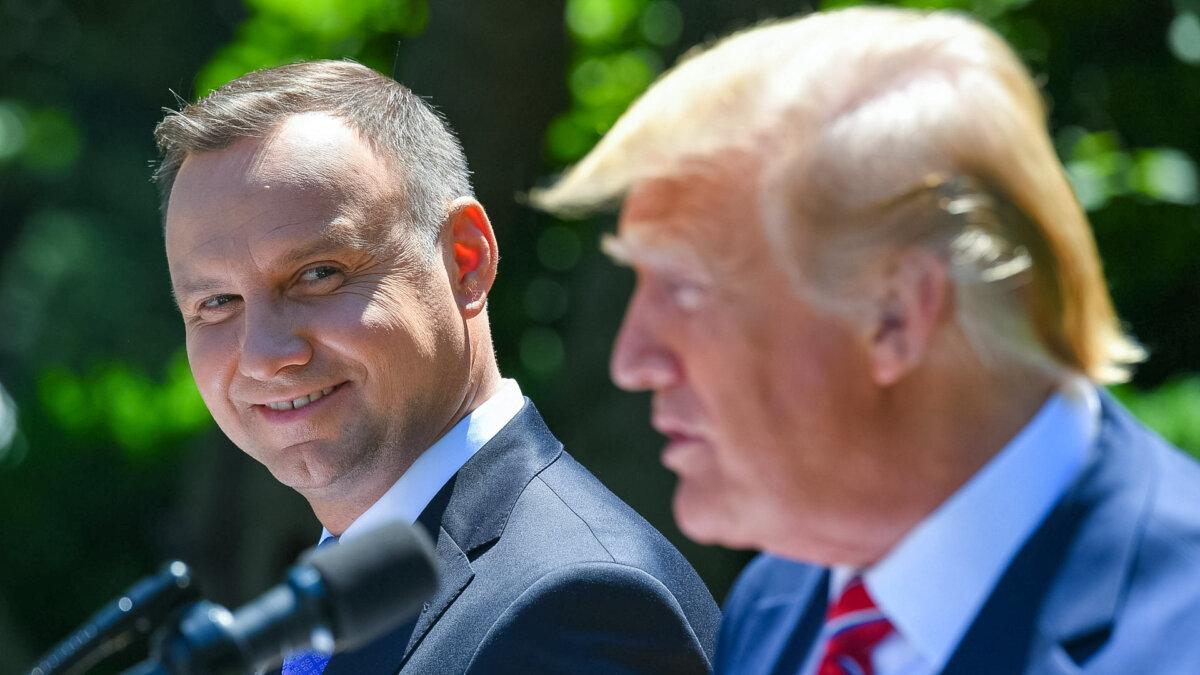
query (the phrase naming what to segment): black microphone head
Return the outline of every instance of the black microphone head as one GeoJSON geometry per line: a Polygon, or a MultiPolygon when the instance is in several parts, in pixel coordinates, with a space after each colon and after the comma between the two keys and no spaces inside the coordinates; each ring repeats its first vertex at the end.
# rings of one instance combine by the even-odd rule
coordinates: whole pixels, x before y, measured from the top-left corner
{"type": "Polygon", "coordinates": [[[437,587],[433,548],[423,528],[395,522],[377,528],[359,537],[311,552],[301,563],[316,569],[320,574],[335,643],[339,651],[357,647],[383,634],[414,614],[437,587]]]}

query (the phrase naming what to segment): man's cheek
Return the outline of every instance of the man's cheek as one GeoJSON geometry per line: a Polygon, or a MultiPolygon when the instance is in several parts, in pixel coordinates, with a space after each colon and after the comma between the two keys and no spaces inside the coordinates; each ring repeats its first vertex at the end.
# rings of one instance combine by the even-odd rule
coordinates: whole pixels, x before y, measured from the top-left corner
{"type": "Polygon", "coordinates": [[[232,409],[233,405],[229,398],[228,385],[228,379],[225,375],[226,369],[221,367],[204,353],[189,349],[189,359],[194,380],[198,390],[206,406],[216,421],[224,426],[224,420],[232,409]]]}
{"type": "Polygon", "coordinates": [[[207,367],[203,364],[193,364],[193,373],[196,383],[201,395],[209,409],[215,413],[223,398],[222,394],[225,387],[218,369],[207,367]]]}

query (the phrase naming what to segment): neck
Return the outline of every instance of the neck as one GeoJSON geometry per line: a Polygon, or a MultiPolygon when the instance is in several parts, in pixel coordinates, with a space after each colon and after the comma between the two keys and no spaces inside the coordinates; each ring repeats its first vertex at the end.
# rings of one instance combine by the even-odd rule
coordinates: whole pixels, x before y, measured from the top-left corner
{"type": "Polygon", "coordinates": [[[451,410],[444,423],[420,441],[398,444],[420,448],[415,451],[399,446],[396,452],[383,454],[374,462],[356,467],[348,474],[320,494],[305,494],[316,517],[329,532],[338,536],[384,495],[423,452],[434,444],[464,418],[489,399],[500,387],[501,379],[484,318],[483,330],[478,331],[468,322],[468,337],[469,345],[468,376],[459,389],[451,395],[447,408],[451,410]]]}
{"type": "Polygon", "coordinates": [[[967,369],[960,364],[929,368],[882,393],[877,409],[879,434],[874,443],[888,451],[870,473],[880,479],[869,487],[871,497],[865,501],[875,507],[843,529],[856,540],[835,562],[867,566],[883,558],[908,532],[941,505],[993,458],[1025,427],[1057,387],[1050,376],[1026,373],[1022,378],[987,369],[977,362],[967,369]]]}

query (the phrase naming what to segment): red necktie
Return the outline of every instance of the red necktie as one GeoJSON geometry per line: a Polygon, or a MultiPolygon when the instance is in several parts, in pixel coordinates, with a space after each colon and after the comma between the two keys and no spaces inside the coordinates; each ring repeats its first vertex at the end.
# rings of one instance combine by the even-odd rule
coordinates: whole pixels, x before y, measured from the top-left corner
{"type": "Polygon", "coordinates": [[[873,675],[871,652],[894,628],[877,608],[868,593],[860,577],[856,576],[849,582],[839,598],[829,609],[826,619],[825,634],[828,640],[818,671],[818,675],[873,675]]]}

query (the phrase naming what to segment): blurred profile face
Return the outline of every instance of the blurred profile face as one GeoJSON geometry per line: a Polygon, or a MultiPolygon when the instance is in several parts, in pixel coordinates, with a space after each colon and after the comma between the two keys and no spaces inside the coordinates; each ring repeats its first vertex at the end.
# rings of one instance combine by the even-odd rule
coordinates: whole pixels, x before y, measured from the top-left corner
{"type": "Polygon", "coordinates": [[[277,479],[309,496],[410,459],[434,441],[457,409],[468,372],[464,326],[440,256],[422,255],[416,244],[397,234],[399,207],[390,185],[401,181],[343,122],[321,113],[290,117],[267,139],[241,139],[226,149],[189,155],[177,173],[166,218],[166,247],[173,287],[184,319],[189,361],[201,394],[221,429],[243,450],[265,465],[277,479]]]}
{"type": "Polygon", "coordinates": [[[856,459],[857,414],[870,399],[866,358],[851,324],[811,306],[797,295],[764,236],[756,206],[753,165],[747,160],[636,184],[627,197],[610,253],[634,267],[637,281],[610,361],[613,380],[624,389],[653,391],[652,425],[668,439],[661,461],[679,476],[673,506],[681,530],[697,541],[738,547],[796,551],[814,551],[856,488],[852,476],[869,457],[856,459]]]}

